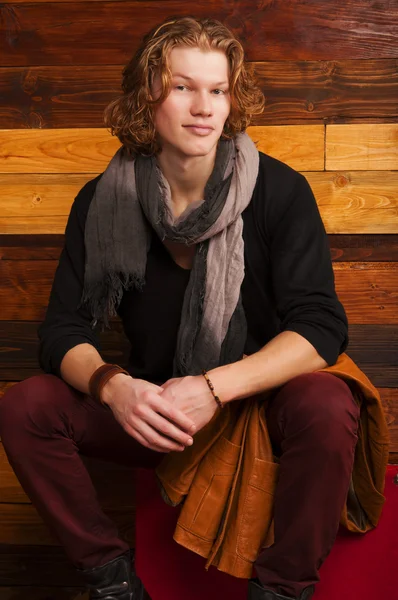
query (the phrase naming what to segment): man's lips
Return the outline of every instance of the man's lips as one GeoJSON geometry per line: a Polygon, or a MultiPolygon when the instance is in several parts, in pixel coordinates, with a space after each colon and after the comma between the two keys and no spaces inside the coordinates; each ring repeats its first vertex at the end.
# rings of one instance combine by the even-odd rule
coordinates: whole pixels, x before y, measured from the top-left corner
{"type": "Polygon", "coordinates": [[[200,125],[196,125],[192,124],[194,125],[186,125],[183,127],[189,129],[192,131],[196,133],[201,134],[209,133],[214,130],[214,128],[210,126],[200,125]]]}
{"type": "Polygon", "coordinates": [[[184,127],[192,127],[196,128],[211,129],[215,129],[212,126],[208,125],[192,124],[187,124],[189,125],[184,125],[184,127]]]}

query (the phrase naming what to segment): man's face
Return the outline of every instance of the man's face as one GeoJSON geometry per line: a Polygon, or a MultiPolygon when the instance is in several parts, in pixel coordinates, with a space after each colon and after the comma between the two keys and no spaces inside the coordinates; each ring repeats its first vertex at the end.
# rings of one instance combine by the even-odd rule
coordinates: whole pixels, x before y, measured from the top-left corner
{"type": "MultiPolygon", "coordinates": [[[[184,47],[173,47],[169,57],[169,62],[172,75],[171,87],[169,95],[155,110],[154,121],[155,127],[161,142],[163,152],[170,152],[185,157],[196,157],[208,155],[215,147],[222,133],[224,124],[230,112],[229,77],[229,69],[227,57],[222,51],[203,51],[198,48],[184,47]]],[[[153,83],[153,93],[156,98],[160,92],[160,80],[158,76],[153,83]]]]}

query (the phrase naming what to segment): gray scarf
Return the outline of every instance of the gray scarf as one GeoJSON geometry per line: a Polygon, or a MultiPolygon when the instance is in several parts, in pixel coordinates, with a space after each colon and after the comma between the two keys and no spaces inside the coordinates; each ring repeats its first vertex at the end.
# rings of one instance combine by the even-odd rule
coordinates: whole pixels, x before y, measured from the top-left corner
{"type": "Polygon", "coordinates": [[[241,214],[249,203],[255,186],[259,167],[259,154],[254,144],[246,133],[240,133],[232,140],[219,139],[214,169],[206,185],[204,199],[192,204],[175,220],[172,212],[170,188],[160,169],[155,156],[129,156],[123,147],[118,150],[99,181],[88,213],[85,230],[86,265],[82,302],[87,304],[96,322],[101,321],[108,327],[108,317],[115,315],[124,291],[134,287],[140,291],[145,283],[146,259],[154,230],[161,240],[167,239],[188,245],[197,244],[194,261],[184,298],[173,368],[173,377],[199,374],[203,368],[210,369],[239,360],[243,354],[247,331],[240,290],[244,275],[243,221],[241,214]]]}

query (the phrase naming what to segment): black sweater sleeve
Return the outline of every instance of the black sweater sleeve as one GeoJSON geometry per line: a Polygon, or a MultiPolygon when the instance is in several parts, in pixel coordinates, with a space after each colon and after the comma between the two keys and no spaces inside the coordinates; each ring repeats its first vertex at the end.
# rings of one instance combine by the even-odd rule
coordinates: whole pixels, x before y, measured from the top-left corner
{"type": "Polygon", "coordinates": [[[312,190],[304,176],[295,172],[294,184],[286,200],[277,210],[277,217],[270,230],[271,269],[274,295],[278,315],[281,321],[281,330],[294,331],[306,338],[329,365],[334,365],[340,353],[344,351],[348,343],[348,326],[345,312],[336,295],[330,251],[327,237],[312,190]]]}
{"type": "Polygon", "coordinates": [[[76,345],[83,343],[89,343],[99,351],[100,347],[97,333],[91,328],[92,316],[85,307],[79,307],[83,288],[85,261],[84,232],[86,216],[98,179],[98,177],[85,185],[79,193],[72,206],[66,228],[64,245],[55,275],[45,318],[38,330],[39,342],[39,362],[42,369],[48,373],[53,373],[60,376],[60,364],[66,352],[76,345]]]}

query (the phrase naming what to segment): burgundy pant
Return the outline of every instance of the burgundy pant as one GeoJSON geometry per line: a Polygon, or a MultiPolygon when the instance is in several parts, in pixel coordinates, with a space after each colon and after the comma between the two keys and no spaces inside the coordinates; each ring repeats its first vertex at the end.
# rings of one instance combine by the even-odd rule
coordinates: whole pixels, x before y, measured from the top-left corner
{"type": "MultiPolygon", "coordinates": [[[[154,469],[164,455],[145,448],[126,433],[107,409],[76,391],[53,375],[40,375],[26,380],[9,389],[0,402],[0,433],[9,461],[26,493],[65,550],[72,563],[79,568],[88,568],[103,564],[127,550],[128,546],[118,535],[117,526],[102,512],[92,482],[79,454],[100,458],[120,464],[154,469]]],[[[333,375],[321,372],[296,377],[277,391],[268,405],[267,424],[276,455],[280,456],[280,474],[275,497],[275,543],[260,554],[255,564],[257,575],[265,586],[281,593],[298,596],[305,587],[319,580],[318,569],[329,552],[336,536],[341,512],[346,498],[352,469],[359,411],[347,385],[333,375]]]]}

